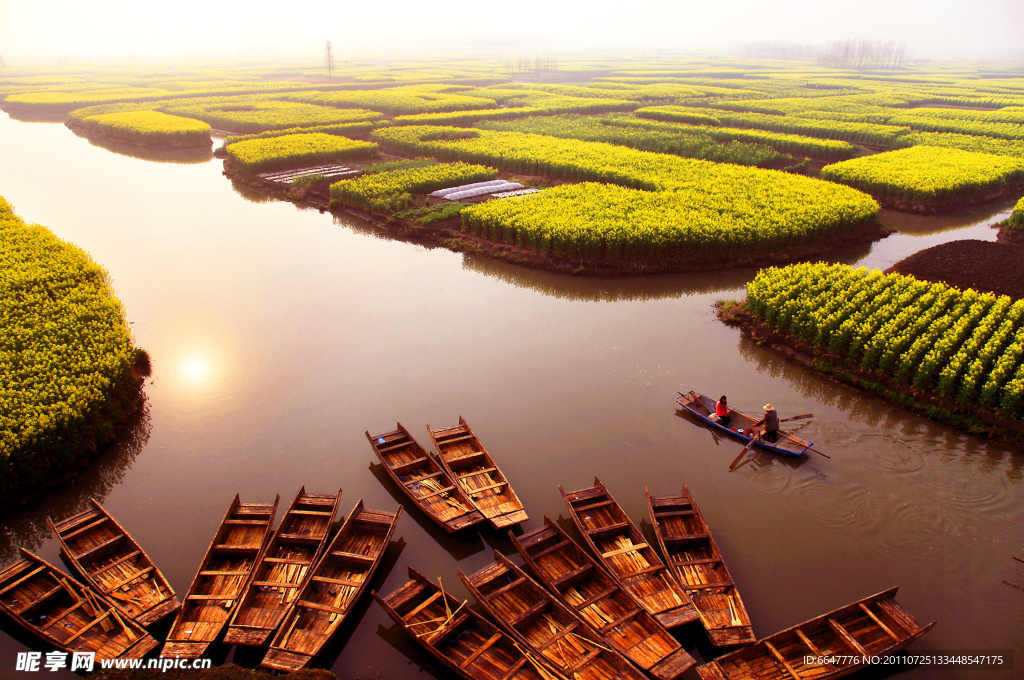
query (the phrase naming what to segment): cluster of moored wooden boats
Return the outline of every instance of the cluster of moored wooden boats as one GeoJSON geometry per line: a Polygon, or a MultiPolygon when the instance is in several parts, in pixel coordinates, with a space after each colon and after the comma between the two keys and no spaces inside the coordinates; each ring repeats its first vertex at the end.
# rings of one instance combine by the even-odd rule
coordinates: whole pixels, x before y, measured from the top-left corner
{"type": "MultiPolygon", "coordinates": [[[[597,478],[593,486],[569,492],[559,487],[571,518],[585,541],[584,548],[547,516],[541,527],[509,538],[527,566],[523,569],[496,551],[491,565],[460,577],[485,613],[477,612],[410,567],[410,581],[386,597],[373,596],[401,628],[460,677],[483,680],[672,680],[697,664],[668,629],[700,624],[712,645],[732,651],[696,669],[703,680],[832,678],[862,668],[861,656],[883,656],[903,648],[936,624],[921,625],[894,600],[894,588],[758,641],[743,602],[705,520],[686,487],[674,496],[645,495],[657,545],[652,545],[597,478]]],[[[81,583],[24,549],[21,560],[0,572],[0,609],[60,651],[93,651],[102,658],[141,658],[160,645],[144,627],[175,614],[161,657],[199,658],[223,635],[224,643],[267,648],[261,666],[275,670],[298,670],[309,665],[346,620],[378,567],[401,513],[365,509],[361,500],[331,537],[341,495],[313,495],[301,488],[273,530],[280,497],[270,504],[245,504],[235,495],[185,596],[179,601],[169,583],[130,534],[95,501],[82,513],[50,525],[65,558],[86,581],[81,583]]],[[[449,533],[485,523],[503,530],[529,519],[511,485],[467,423],[461,417],[456,427],[428,431],[437,454],[428,454],[405,428],[366,438],[389,475],[414,505],[449,533]]]]}
{"type": "Polygon", "coordinates": [[[59,651],[94,652],[101,658],[141,658],[160,645],[143,627],[176,615],[160,655],[166,658],[200,658],[223,633],[226,643],[269,648],[261,665],[274,670],[296,670],[306,667],[339,628],[367,587],[385,551],[401,512],[368,511],[360,501],[330,538],[341,495],[308,494],[303,486],[295,496],[276,530],[272,529],[280,498],[269,504],[243,503],[236,494],[221,522],[186,596],[180,602],[169,583],[134,539],[98,502],[90,500],[90,509],[51,526],[64,557],[85,580],[82,584],[23,548],[20,561],[0,572],[0,609],[59,651]]]}
{"type": "MultiPolygon", "coordinates": [[[[697,663],[668,630],[700,621],[712,644],[732,651],[696,669],[705,680],[834,678],[863,667],[862,657],[886,655],[903,648],[936,624],[921,625],[894,600],[895,587],[759,641],[742,600],[708,525],[685,485],[677,496],[645,496],[660,554],[597,478],[593,486],[568,493],[559,485],[568,512],[587,545],[581,546],[547,516],[542,527],[519,535],[507,533],[530,573],[496,551],[493,563],[474,573],[458,575],[488,616],[483,616],[410,567],[410,581],[386,597],[372,594],[394,620],[431,654],[462,677],[477,680],[624,680],[649,676],[658,680],[676,679],[697,663]]],[[[459,427],[428,431],[438,455],[429,455],[403,426],[381,435],[365,434],[382,464],[404,495],[449,533],[486,521],[501,529],[528,519],[507,479],[466,422],[461,417],[459,427]]]]}

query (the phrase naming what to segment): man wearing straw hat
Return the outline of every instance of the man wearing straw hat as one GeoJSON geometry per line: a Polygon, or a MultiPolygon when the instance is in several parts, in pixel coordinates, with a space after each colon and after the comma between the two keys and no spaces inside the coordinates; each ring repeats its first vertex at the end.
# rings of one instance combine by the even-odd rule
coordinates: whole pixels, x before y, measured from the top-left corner
{"type": "Polygon", "coordinates": [[[777,440],[777,435],[779,428],[779,418],[772,404],[769,403],[764,405],[765,417],[754,424],[755,428],[763,424],[764,428],[763,439],[774,444],[777,440]]]}

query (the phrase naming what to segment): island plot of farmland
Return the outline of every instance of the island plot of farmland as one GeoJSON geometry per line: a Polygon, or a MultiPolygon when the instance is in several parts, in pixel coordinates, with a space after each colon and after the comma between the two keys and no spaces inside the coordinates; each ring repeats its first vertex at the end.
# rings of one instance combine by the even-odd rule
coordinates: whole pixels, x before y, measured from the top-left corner
{"type": "Polygon", "coordinates": [[[853,229],[876,217],[878,205],[860,192],[800,176],[687,159],[604,144],[521,133],[490,131],[463,132],[455,128],[408,127],[376,130],[372,137],[384,146],[408,152],[489,165],[514,172],[590,182],[547,190],[539,194],[473,207],[463,213],[465,229],[491,239],[508,242],[543,253],[594,259],[751,256],[760,249],[799,247],[818,237],[853,229]]]}
{"type": "Polygon", "coordinates": [[[921,280],[900,274],[889,274],[838,264],[815,263],[763,269],[747,287],[747,299],[743,306],[754,318],[747,321],[748,329],[782,341],[814,357],[813,365],[896,399],[907,406],[930,405],[929,414],[985,434],[1010,431],[1024,432],[1020,426],[1024,416],[1024,300],[921,280]],[[968,419],[954,415],[958,411],[972,416],[968,419]]]}
{"type": "Polygon", "coordinates": [[[118,427],[139,405],[140,373],[148,372],[148,358],[141,361],[120,303],[109,286],[107,273],[82,250],[57,238],[43,226],[26,224],[0,196],[0,370],[0,512],[66,479],[97,454],[97,447],[109,443],[118,427]]]}
{"type": "MultiPolygon", "coordinates": [[[[335,208],[358,207],[387,228],[425,227],[414,233],[461,250],[467,243],[488,254],[527,253],[520,261],[539,266],[615,261],[680,269],[797,258],[835,248],[844,238],[869,240],[878,206],[864,191],[901,210],[947,210],[1017,191],[1024,148],[1024,87],[1019,78],[918,68],[894,75],[801,66],[663,64],[659,61],[601,75],[588,85],[514,84],[492,64],[464,70],[424,69],[420,63],[388,71],[346,67],[339,81],[304,69],[241,69],[195,80],[128,74],[0,82],[0,94],[12,115],[67,115],[67,124],[87,135],[115,137],[148,146],[173,144],[175,135],[195,134],[198,144],[230,132],[223,149],[226,173],[275,195],[335,208]]],[[[762,270],[748,286],[746,323],[809,356],[811,365],[909,404],[915,400],[957,427],[1022,430],[1024,414],[1024,306],[1009,297],[820,262],[762,270]]],[[[897,438],[925,446],[921,491],[906,483],[898,489],[925,503],[897,498],[900,510],[877,516],[869,503],[843,516],[842,457],[835,456],[827,499],[804,506],[805,528],[827,519],[816,539],[841,538],[857,558],[884,547],[890,567],[904,572],[934,566],[933,545],[952,546],[959,537],[941,531],[981,516],[969,553],[991,563],[1007,556],[998,534],[1012,534],[1012,503],[964,509],[960,480],[982,481],[986,472],[966,455],[955,492],[930,495],[929,483],[953,470],[934,450],[957,445],[903,431],[897,438]],[[947,515],[905,521],[899,512],[929,505],[947,500],[947,515]],[[850,518],[882,517],[868,532],[850,518]],[[877,533],[895,532],[889,544],[877,533]]],[[[95,321],[110,321],[107,374],[79,361],[71,378],[107,388],[133,356],[109,298],[55,312],[49,322],[32,307],[47,304],[42,284],[78,282],[59,262],[27,271],[11,266],[7,283],[27,296],[4,298],[22,318],[6,348],[23,382],[14,417],[34,428],[20,443],[74,415],[82,400],[61,404],[48,363],[75,344],[52,343],[21,356],[23,338],[65,334],[75,321],[98,333],[95,321]]],[[[964,599],[996,602],[967,634],[973,646],[1013,629],[1014,614],[980,585],[982,567],[944,564],[930,598],[952,609],[964,599]]],[[[872,477],[874,499],[899,475],[872,473],[870,436],[844,448],[859,477],[872,477]]],[[[693,440],[670,460],[649,450],[654,470],[678,469],[681,458],[696,478],[708,474],[702,441],[693,440]]],[[[734,360],[737,354],[693,336],[683,354],[734,360]]],[[[374,376],[324,358],[355,386],[382,379],[390,366],[373,365],[374,376]]],[[[722,373],[690,360],[685,379],[723,380],[722,373]]],[[[5,245],[24,246],[25,225],[8,216],[5,245]]],[[[104,292],[102,274],[79,262],[82,278],[104,292]]],[[[781,545],[786,539],[766,522],[751,528],[781,545]]],[[[761,618],[783,597],[775,587],[758,607],[761,618]]],[[[557,463],[524,453],[519,463],[556,469],[557,463]]],[[[465,330],[445,338],[451,347],[480,338],[465,330]]],[[[467,387],[438,383],[434,387],[455,400],[467,387]]],[[[800,373],[813,390],[829,391],[831,382],[800,373]]],[[[1020,206],[1002,234],[1021,233],[1020,206]]],[[[622,338],[647,353],[653,346],[627,332],[622,338]]],[[[624,457],[602,462],[629,476],[624,457]]],[[[761,472],[797,470],[755,461],[761,472]]],[[[521,347],[493,338],[505,356],[521,347]]],[[[777,509],[796,496],[782,492],[771,505],[777,509]]],[[[365,337],[388,343],[368,322],[365,337]]],[[[624,427],[619,439],[632,446],[635,434],[624,427]]],[[[665,423],[660,402],[650,421],[665,423]]],[[[884,434],[874,421],[861,434],[884,434]]],[[[620,381],[610,401],[624,400],[620,381]]],[[[27,252],[52,251],[33,241],[27,252]]],[[[838,409],[856,423],[855,408],[838,409]]],[[[572,357],[584,351],[574,335],[572,357]]],[[[403,348],[388,363],[400,367],[403,348]]],[[[76,382],[57,376],[62,389],[76,382]]],[[[1020,478],[1012,462],[1007,476],[1020,478]]]]}
{"type": "MultiPolygon", "coordinates": [[[[13,110],[56,111],[71,107],[68,124],[83,131],[154,145],[206,135],[204,124],[246,135],[225,139],[232,180],[249,181],[237,173],[279,173],[251,183],[262,190],[336,209],[358,208],[387,229],[536,266],[591,271],[637,272],[787,261],[882,237],[874,201],[837,183],[867,192],[888,207],[923,212],[945,211],[1011,193],[1021,184],[1022,100],[1019,91],[1005,85],[964,87],[962,82],[907,82],[846,78],[826,71],[758,73],[723,70],[629,70],[598,77],[586,86],[481,81],[481,72],[412,70],[402,74],[353,76],[353,80],[313,83],[301,77],[272,80],[153,81],[154,87],[91,88],[84,81],[62,92],[41,83],[29,92],[10,92],[4,105],[13,110]],[[424,196],[445,181],[442,168],[388,178],[386,170],[357,185],[328,180],[362,174],[375,154],[367,135],[386,152],[482,165],[512,174],[529,185],[520,193],[481,194],[455,207],[424,196]],[[1004,106],[999,112],[936,108],[948,104],[1004,106]],[[807,178],[828,162],[821,175],[829,184],[807,178]]],[[[465,174],[452,170],[451,183],[465,174]]]]}

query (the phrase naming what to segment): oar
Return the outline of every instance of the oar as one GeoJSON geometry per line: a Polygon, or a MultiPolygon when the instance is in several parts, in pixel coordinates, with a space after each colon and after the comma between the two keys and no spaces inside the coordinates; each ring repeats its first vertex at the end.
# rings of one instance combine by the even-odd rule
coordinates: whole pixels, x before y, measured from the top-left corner
{"type": "Polygon", "coordinates": [[[820,455],[826,458],[831,459],[831,456],[830,456],[810,447],[807,447],[807,450],[809,450],[819,454],[820,455]]]}
{"type": "Polygon", "coordinates": [[[754,443],[760,439],[763,429],[757,433],[740,453],[729,466],[730,471],[734,469],[740,460],[754,444],[754,443]]]}
{"type": "Polygon", "coordinates": [[[804,414],[781,419],[780,418],[779,423],[802,419],[813,418],[813,414],[804,414]]]}

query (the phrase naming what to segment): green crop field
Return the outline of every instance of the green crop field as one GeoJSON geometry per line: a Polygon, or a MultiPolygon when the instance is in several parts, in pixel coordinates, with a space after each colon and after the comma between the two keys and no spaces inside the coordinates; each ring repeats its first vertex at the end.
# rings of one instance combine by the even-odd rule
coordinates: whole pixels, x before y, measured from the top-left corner
{"type": "Polygon", "coordinates": [[[712,161],[752,166],[772,161],[781,155],[767,145],[752,141],[731,143],[727,138],[722,144],[712,135],[703,130],[630,126],[616,124],[618,119],[608,119],[577,115],[559,115],[546,117],[531,117],[509,122],[488,122],[477,125],[482,129],[542,134],[568,139],[604,142],[644,150],[712,161]]]}
{"type": "MultiPolygon", "coordinates": [[[[108,71],[25,69],[0,76],[0,96],[10,111],[69,112],[68,122],[88,127],[97,121],[136,121],[136,139],[157,139],[161,114],[189,118],[240,134],[225,139],[232,161],[257,173],[373,154],[373,148],[346,138],[370,136],[398,155],[426,156],[569,182],[591,182],[618,187],[559,188],[486,210],[474,207],[464,213],[467,229],[565,252],[686,254],[697,257],[748,256],[761,238],[766,248],[802,247],[870,220],[877,205],[845,184],[900,210],[948,210],[1007,194],[1022,180],[1019,164],[1024,158],[1024,87],[1013,68],[909,64],[895,71],[849,70],[800,61],[637,59],[616,63],[590,58],[564,61],[565,71],[527,73],[502,60],[344,62],[328,77],[315,63],[159,70],[126,66],[108,71]],[[566,220],[578,220],[570,239],[537,238],[555,228],[556,204],[566,220]],[[722,165],[783,168],[785,173],[743,175],[722,165]],[[810,185],[793,175],[817,176],[820,161],[830,163],[810,185]],[[621,237],[627,223],[644,237],[621,237]],[[721,235],[699,236],[703,230],[721,229],[721,235]],[[526,208],[512,206],[536,205],[534,222],[526,208]],[[633,195],[636,190],[673,196],[633,195]],[[692,161],[711,161],[698,171],[692,161]]],[[[407,209],[412,190],[370,190],[345,193],[344,202],[386,212],[407,209]]]]}
{"type": "Polygon", "coordinates": [[[706,136],[720,143],[735,142],[764,145],[774,149],[779,153],[803,156],[826,160],[839,160],[848,158],[854,154],[855,148],[850,142],[760,130],[719,126],[717,123],[713,125],[696,125],[645,119],[625,115],[602,118],[604,124],[677,134],[706,136]]]}
{"type": "Polygon", "coordinates": [[[688,122],[694,112],[715,117],[724,125],[753,128],[785,133],[871,144],[888,147],[896,143],[896,139],[910,131],[909,127],[870,123],[812,119],[753,112],[734,112],[723,110],[665,106],[638,108],[636,115],[643,118],[676,122],[688,122]]]}
{"type": "Polygon", "coordinates": [[[881,373],[901,383],[968,405],[975,404],[1006,417],[1024,419],[1024,301],[917,280],[913,277],[852,268],[847,265],[817,263],[765,269],[747,286],[747,308],[767,323],[852,364],[881,373]]]}

